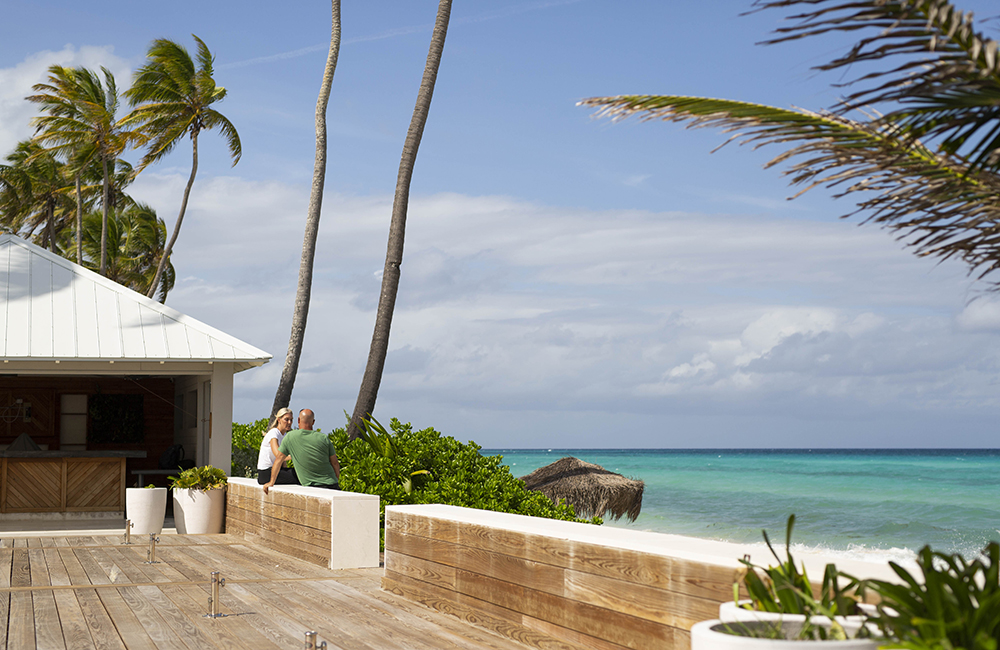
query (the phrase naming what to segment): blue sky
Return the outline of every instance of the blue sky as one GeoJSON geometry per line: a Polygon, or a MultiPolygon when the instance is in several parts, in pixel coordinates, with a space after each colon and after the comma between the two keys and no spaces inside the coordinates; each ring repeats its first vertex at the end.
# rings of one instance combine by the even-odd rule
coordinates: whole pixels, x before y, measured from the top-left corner
{"type": "MultiPolygon", "coordinates": [[[[833,104],[838,79],[809,69],[845,48],[843,38],[773,46],[756,46],[783,17],[774,11],[743,16],[748,2],[679,3],[552,0],[532,2],[456,2],[435,96],[414,175],[400,294],[376,417],[397,417],[490,447],[995,447],[999,408],[1000,304],[956,264],[917,259],[884,231],[837,219],[852,207],[820,191],[795,199],[778,170],[762,170],[771,153],[732,145],[712,154],[724,134],[653,123],[598,121],[575,103],[584,97],[628,93],[691,94],[814,109],[833,104]]],[[[33,108],[21,99],[52,63],[110,67],[124,88],[152,38],[168,37],[191,45],[191,32],[203,38],[216,55],[216,81],[230,92],[219,108],[238,126],[244,159],[231,168],[221,138],[202,136],[200,171],[174,260],[179,280],[168,304],[273,353],[272,363],[236,378],[236,418],[244,421],[267,415],[286,347],[313,156],[313,113],[329,37],[329,6],[322,3],[171,3],[170,9],[135,2],[8,1],[0,36],[0,151],[29,135],[33,108]]],[[[329,110],[330,160],[306,349],[291,407],[316,409],[321,427],[339,426],[355,400],[370,340],[398,162],[424,63],[436,2],[344,2],[343,42],[329,110]]],[[[190,148],[182,145],[165,162],[141,175],[132,190],[172,226],[190,163],[190,148]]],[[[962,4],[986,17],[987,2],[962,4]]]]}

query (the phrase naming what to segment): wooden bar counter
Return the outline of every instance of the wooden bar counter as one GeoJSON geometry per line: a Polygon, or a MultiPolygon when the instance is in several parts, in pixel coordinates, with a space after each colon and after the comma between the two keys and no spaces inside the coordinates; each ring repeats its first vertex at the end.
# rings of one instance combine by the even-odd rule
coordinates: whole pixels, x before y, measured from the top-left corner
{"type": "Polygon", "coordinates": [[[126,459],[146,457],[146,451],[0,451],[0,514],[13,513],[37,513],[125,511],[126,459]]]}

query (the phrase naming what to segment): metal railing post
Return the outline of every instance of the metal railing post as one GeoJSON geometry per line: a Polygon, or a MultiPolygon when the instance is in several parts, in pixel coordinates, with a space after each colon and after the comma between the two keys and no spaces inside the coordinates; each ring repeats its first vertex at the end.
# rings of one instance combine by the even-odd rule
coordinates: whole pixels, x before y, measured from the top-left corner
{"type": "Polygon", "coordinates": [[[159,537],[157,537],[155,533],[149,533],[149,545],[147,551],[147,559],[146,564],[153,564],[158,562],[155,558],[156,543],[159,541],[159,537]]]}
{"type": "Polygon", "coordinates": [[[304,650],[321,650],[327,647],[326,640],[317,645],[317,632],[313,631],[307,631],[305,634],[305,641],[304,650]]]}
{"type": "Polygon", "coordinates": [[[125,519],[125,527],[124,540],[123,544],[128,545],[132,545],[131,538],[131,530],[134,526],[130,519],[125,519]]]}
{"type": "Polygon", "coordinates": [[[219,594],[220,587],[225,586],[225,578],[220,577],[220,572],[214,570],[211,574],[211,595],[208,600],[209,612],[205,617],[216,618],[227,616],[219,612],[220,599],[219,594]]]}

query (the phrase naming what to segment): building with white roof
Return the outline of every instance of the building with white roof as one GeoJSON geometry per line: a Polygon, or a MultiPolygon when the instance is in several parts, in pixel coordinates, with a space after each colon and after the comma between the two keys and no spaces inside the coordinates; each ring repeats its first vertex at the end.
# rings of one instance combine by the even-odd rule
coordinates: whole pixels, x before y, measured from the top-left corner
{"type": "Polygon", "coordinates": [[[210,464],[230,471],[233,374],[266,363],[272,355],[15,236],[3,234],[0,238],[0,449],[4,449],[20,435],[27,432],[44,451],[145,450],[146,459],[129,459],[129,467],[153,468],[166,448],[179,442],[198,465],[210,464]]]}

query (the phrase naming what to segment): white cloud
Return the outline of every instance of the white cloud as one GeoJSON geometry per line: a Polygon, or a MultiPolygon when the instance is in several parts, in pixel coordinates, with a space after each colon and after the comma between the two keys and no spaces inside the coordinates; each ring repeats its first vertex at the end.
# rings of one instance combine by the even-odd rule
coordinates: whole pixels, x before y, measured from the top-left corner
{"type": "Polygon", "coordinates": [[[989,298],[981,298],[970,303],[955,319],[960,328],[970,331],[995,331],[1000,330],[1000,300],[989,298]]]}
{"type": "Polygon", "coordinates": [[[46,82],[50,65],[58,65],[74,67],[81,66],[97,70],[102,66],[107,67],[115,76],[121,91],[129,85],[131,67],[127,61],[113,54],[113,48],[86,46],[77,48],[68,44],[60,51],[43,51],[32,54],[12,68],[0,68],[0,156],[6,156],[19,141],[32,136],[33,132],[29,119],[39,114],[36,106],[24,98],[31,94],[33,85],[46,82]]]}
{"type": "MultiPolygon", "coordinates": [[[[969,286],[961,267],[929,263],[902,251],[884,232],[844,225],[690,214],[567,210],[497,198],[444,194],[411,199],[401,285],[379,401],[382,417],[429,415],[429,424],[445,430],[475,420],[471,413],[492,413],[468,435],[485,444],[510,445],[510,426],[536,431],[522,443],[538,442],[538,413],[556,411],[595,427],[608,426],[627,413],[639,416],[715,418],[714,431],[726,431],[747,418],[777,417],[772,439],[788,434],[803,421],[888,418],[887,413],[948,413],[957,418],[996,414],[1000,336],[993,330],[959,331],[950,323],[972,318],[964,301],[969,286]]],[[[307,188],[229,178],[205,178],[197,181],[175,261],[180,278],[171,305],[275,354],[273,363],[238,378],[237,418],[257,417],[269,408],[285,351],[298,267],[307,188]]],[[[370,341],[392,198],[331,195],[325,197],[306,347],[293,401],[321,409],[330,425],[340,424],[340,411],[352,409],[370,341]]],[[[172,223],[184,176],[163,174],[138,180],[135,191],[172,223]]],[[[613,445],[656,444],[641,428],[613,445]]],[[[723,438],[707,436],[703,444],[724,444],[723,438]]]]}

